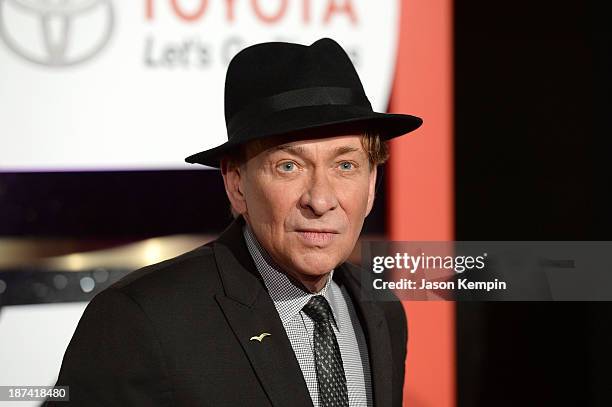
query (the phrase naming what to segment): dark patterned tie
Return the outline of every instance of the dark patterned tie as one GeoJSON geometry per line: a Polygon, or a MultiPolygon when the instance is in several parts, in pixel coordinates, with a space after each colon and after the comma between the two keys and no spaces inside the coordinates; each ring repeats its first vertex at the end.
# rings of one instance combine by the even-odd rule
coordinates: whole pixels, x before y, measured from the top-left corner
{"type": "Polygon", "coordinates": [[[315,322],[314,333],[314,350],[318,385],[319,403],[320,407],[349,407],[346,380],[340,351],[332,325],[332,312],[328,302],[323,296],[317,295],[312,297],[308,303],[304,306],[303,311],[315,322]]]}

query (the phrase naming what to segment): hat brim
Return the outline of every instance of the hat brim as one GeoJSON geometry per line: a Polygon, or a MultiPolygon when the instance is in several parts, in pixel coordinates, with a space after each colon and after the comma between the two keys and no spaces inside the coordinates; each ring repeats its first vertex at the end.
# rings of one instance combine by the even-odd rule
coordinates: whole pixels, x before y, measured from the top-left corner
{"type": "Polygon", "coordinates": [[[244,130],[245,134],[233,138],[225,143],[213,148],[189,156],[184,160],[189,163],[201,164],[215,168],[219,168],[221,158],[233,149],[252,140],[278,136],[293,135],[302,137],[311,132],[314,138],[330,136],[339,132],[359,132],[367,130],[378,133],[384,141],[412,132],[421,126],[423,120],[415,115],[380,113],[365,109],[357,109],[353,106],[331,106],[327,105],[285,110],[274,114],[244,130]]]}

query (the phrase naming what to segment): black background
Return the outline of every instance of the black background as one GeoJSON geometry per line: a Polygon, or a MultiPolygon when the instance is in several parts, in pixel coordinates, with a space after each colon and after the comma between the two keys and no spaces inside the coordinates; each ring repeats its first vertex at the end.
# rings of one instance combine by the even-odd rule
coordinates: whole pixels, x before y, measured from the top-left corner
{"type": "MultiPolygon", "coordinates": [[[[612,240],[612,178],[610,168],[611,73],[610,14],[603,5],[585,2],[520,1],[502,2],[473,0],[455,2],[455,44],[456,240],[612,240]]],[[[458,406],[612,406],[611,385],[612,308],[609,303],[461,303],[457,304],[458,406]]]]}

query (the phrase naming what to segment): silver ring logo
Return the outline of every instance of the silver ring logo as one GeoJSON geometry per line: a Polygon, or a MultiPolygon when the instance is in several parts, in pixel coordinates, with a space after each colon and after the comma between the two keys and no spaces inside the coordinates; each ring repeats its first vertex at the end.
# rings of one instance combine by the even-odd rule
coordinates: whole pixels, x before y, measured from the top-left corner
{"type": "Polygon", "coordinates": [[[56,67],[69,66],[81,63],[93,57],[105,47],[111,36],[114,24],[114,13],[110,0],[0,0],[0,36],[11,50],[23,58],[36,64],[56,67]]]}

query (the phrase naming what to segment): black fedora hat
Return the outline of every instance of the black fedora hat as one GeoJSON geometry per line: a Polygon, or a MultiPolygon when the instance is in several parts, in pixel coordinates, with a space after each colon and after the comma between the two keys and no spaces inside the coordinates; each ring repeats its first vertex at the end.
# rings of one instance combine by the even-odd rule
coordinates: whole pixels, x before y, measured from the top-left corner
{"type": "Polygon", "coordinates": [[[377,132],[385,140],[405,134],[418,128],[423,123],[420,118],[412,115],[379,113],[373,110],[350,58],[338,43],[328,38],[323,38],[308,46],[293,43],[275,42],[257,44],[243,49],[231,60],[227,70],[225,86],[225,116],[228,141],[218,146],[187,157],[186,162],[218,167],[220,158],[233,149],[251,140],[283,135],[316,133],[329,128],[365,130],[377,132]]]}

